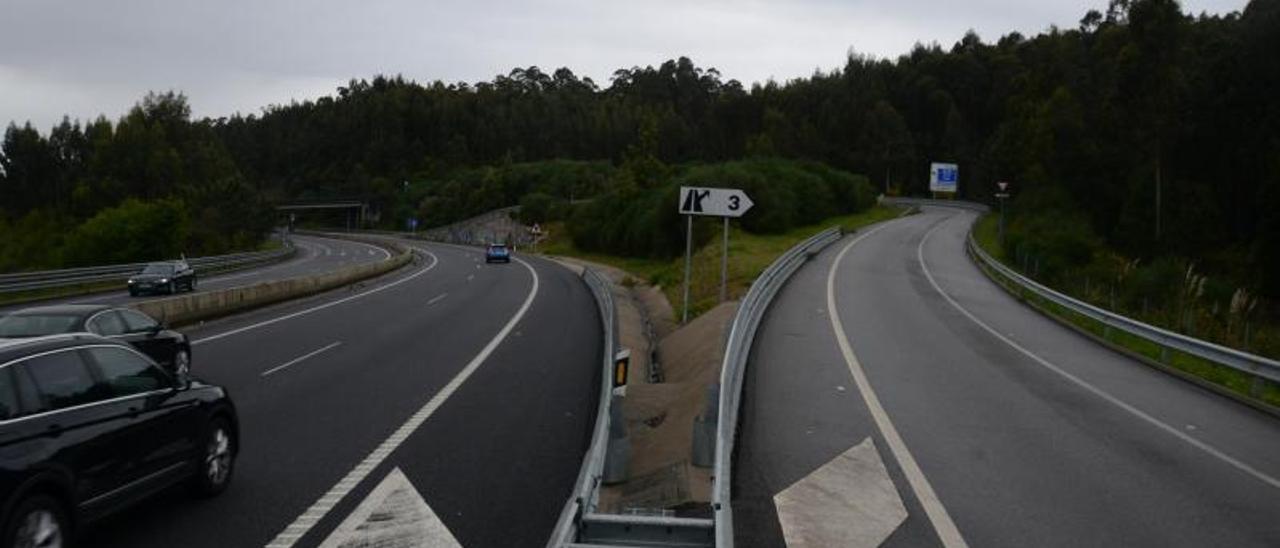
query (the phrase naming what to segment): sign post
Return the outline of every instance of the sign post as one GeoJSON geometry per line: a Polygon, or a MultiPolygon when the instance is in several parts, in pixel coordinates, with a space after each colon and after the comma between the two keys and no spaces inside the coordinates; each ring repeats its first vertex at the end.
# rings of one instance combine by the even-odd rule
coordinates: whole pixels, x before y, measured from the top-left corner
{"type": "Polygon", "coordinates": [[[686,244],[682,318],[681,323],[687,323],[690,294],[690,286],[692,243],[693,215],[722,217],[724,229],[721,268],[721,277],[720,298],[722,302],[727,299],[727,263],[729,219],[740,217],[752,207],[753,203],[743,191],[735,189],[692,187],[680,187],[679,212],[686,216],[686,244]]]}
{"type": "Polygon", "coordinates": [[[998,235],[1001,246],[1004,246],[1005,236],[1005,200],[1010,196],[1007,191],[1008,182],[1001,181],[997,183],[999,190],[994,196],[1000,200],[1000,214],[998,235]]]}

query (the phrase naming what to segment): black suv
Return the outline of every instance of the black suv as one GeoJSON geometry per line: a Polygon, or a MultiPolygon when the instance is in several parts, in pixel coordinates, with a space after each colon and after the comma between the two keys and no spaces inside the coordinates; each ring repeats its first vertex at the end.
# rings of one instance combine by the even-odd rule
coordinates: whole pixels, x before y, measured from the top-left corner
{"type": "Polygon", "coordinates": [[[124,508],[170,486],[185,482],[196,494],[207,496],[217,495],[229,485],[238,446],[236,410],[224,389],[185,377],[170,375],[127,344],[88,334],[73,334],[0,341],[0,546],[65,546],[73,543],[75,528],[124,508]]]}
{"type": "Polygon", "coordinates": [[[0,317],[0,338],[23,338],[75,332],[88,332],[129,343],[167,369],[172,374],[179,375],[189,373],[191,361],[191,346],[187,337],[181,333],[167,329],[163,324],[138,310],[104,305],[82,304],[68,304],[36,307],[19,310],[0,317]]]}
{"type": "Polygon", "coordinates": [[[152,293],[161,292],[173,294],[180,290],[195,291],[197,283],[197,277],[195,272],[185,260],[149,263],[142,271],[128,279],[128,288],[130,296],[137,296],[144,293],[152,293]]]}

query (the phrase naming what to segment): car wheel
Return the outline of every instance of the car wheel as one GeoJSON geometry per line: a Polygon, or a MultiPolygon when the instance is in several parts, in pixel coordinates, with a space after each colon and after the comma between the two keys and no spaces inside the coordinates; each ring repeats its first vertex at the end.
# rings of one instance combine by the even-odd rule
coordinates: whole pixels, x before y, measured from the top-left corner
{"type": "Polygon", "coordinates": [[[188,351],[184,349],[180,349],[174,356],[173,364],[173,368],[175,375],[181,377],[190,373],[190,355],[188,351]]]}
{"type": "Polygon", "coordinates": [[[176,294],[177,290],[177,286],[176,281],[170,281],[167,287],[167,293],[171,295],[176,294]]]}
{"type": "Polygon", "coordinates": [[[139,294],[137,290],[136,289],[130,288],[128,291],[130,296],[133,297],[137,297],[139,294]]]}
{"type": "Polygon", "coordinates": [[[235,457],[235,437],[227,421],[222,418],[215,418],[208,425],[202,448],[198,471],[193,480],[193,486],[197,495],[205,497],[215,496],[225,490],[231,481],[235,457]]]}
{"type": "Polygon", "coordinates": [[[197,279],[194,275],[190,280],[188,287],[189,290],[193,292],[196,291],[197,283],[197,279]]]}
{"type": "Polygon", "coordinates": [[[70,523],[65,512],[56,499],[45,495],[37,495],[23,501],[15,510],[5,532],[4,545],[16,548],[58,548],[71,546],[71,536],[70,523]]]}

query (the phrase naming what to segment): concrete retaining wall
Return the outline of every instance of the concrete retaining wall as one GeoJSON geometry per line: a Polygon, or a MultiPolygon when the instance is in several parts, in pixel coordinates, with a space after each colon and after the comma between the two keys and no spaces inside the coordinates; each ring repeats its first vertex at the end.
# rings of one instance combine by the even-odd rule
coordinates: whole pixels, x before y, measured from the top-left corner
{"type": "Polygon", "coordinates": [[[310,276],[304,276],[249,285],[143,302],[132,306],[170,326],[183,325],[227,315],[283,301],[311,295],[384,274],[400,268],[412,260],[414,254],[403,246],[382,240],[343,236],[343,238],[364,242],[390,249],[394,253],[391,259],[376,263],[347,266],[331,272],[310,276]]]}

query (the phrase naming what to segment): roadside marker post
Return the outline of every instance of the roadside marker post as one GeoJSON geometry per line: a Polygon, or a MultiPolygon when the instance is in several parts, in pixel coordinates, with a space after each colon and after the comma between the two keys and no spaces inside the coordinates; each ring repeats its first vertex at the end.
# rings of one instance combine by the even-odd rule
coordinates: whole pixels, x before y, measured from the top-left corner
{"type": "Polygon", "coordinates": [[[1000,200],[999,238],[999,242],[1003,246],[1005,239],[1005,200],[1011,195],[1007,192],[1008,182],[1001,181],[996,183],[1000,191],[995,194],[995,197],[1000,200]]]}
{"type": "Polygon", "coordinates": [[[612,384],[615,395],[625,396],[626,387],[628,382],[630,361],[630,348],[624,348],[615,353],[614,363],[613,380],[612,384]]]}
{"type": "Polygon", "coordinates": [[[743,216],[754,204],[746,194],[738,189],[694,187],[680,187],[679,213],[686,216],[686,245],[682,316],[681,324],[687,323],[690,295],[693,215],[722,217],[723,221],[723,240],[721,269],[720,302],[727,300],[727,284],[729,228],[729,219],[743,216]]]}

